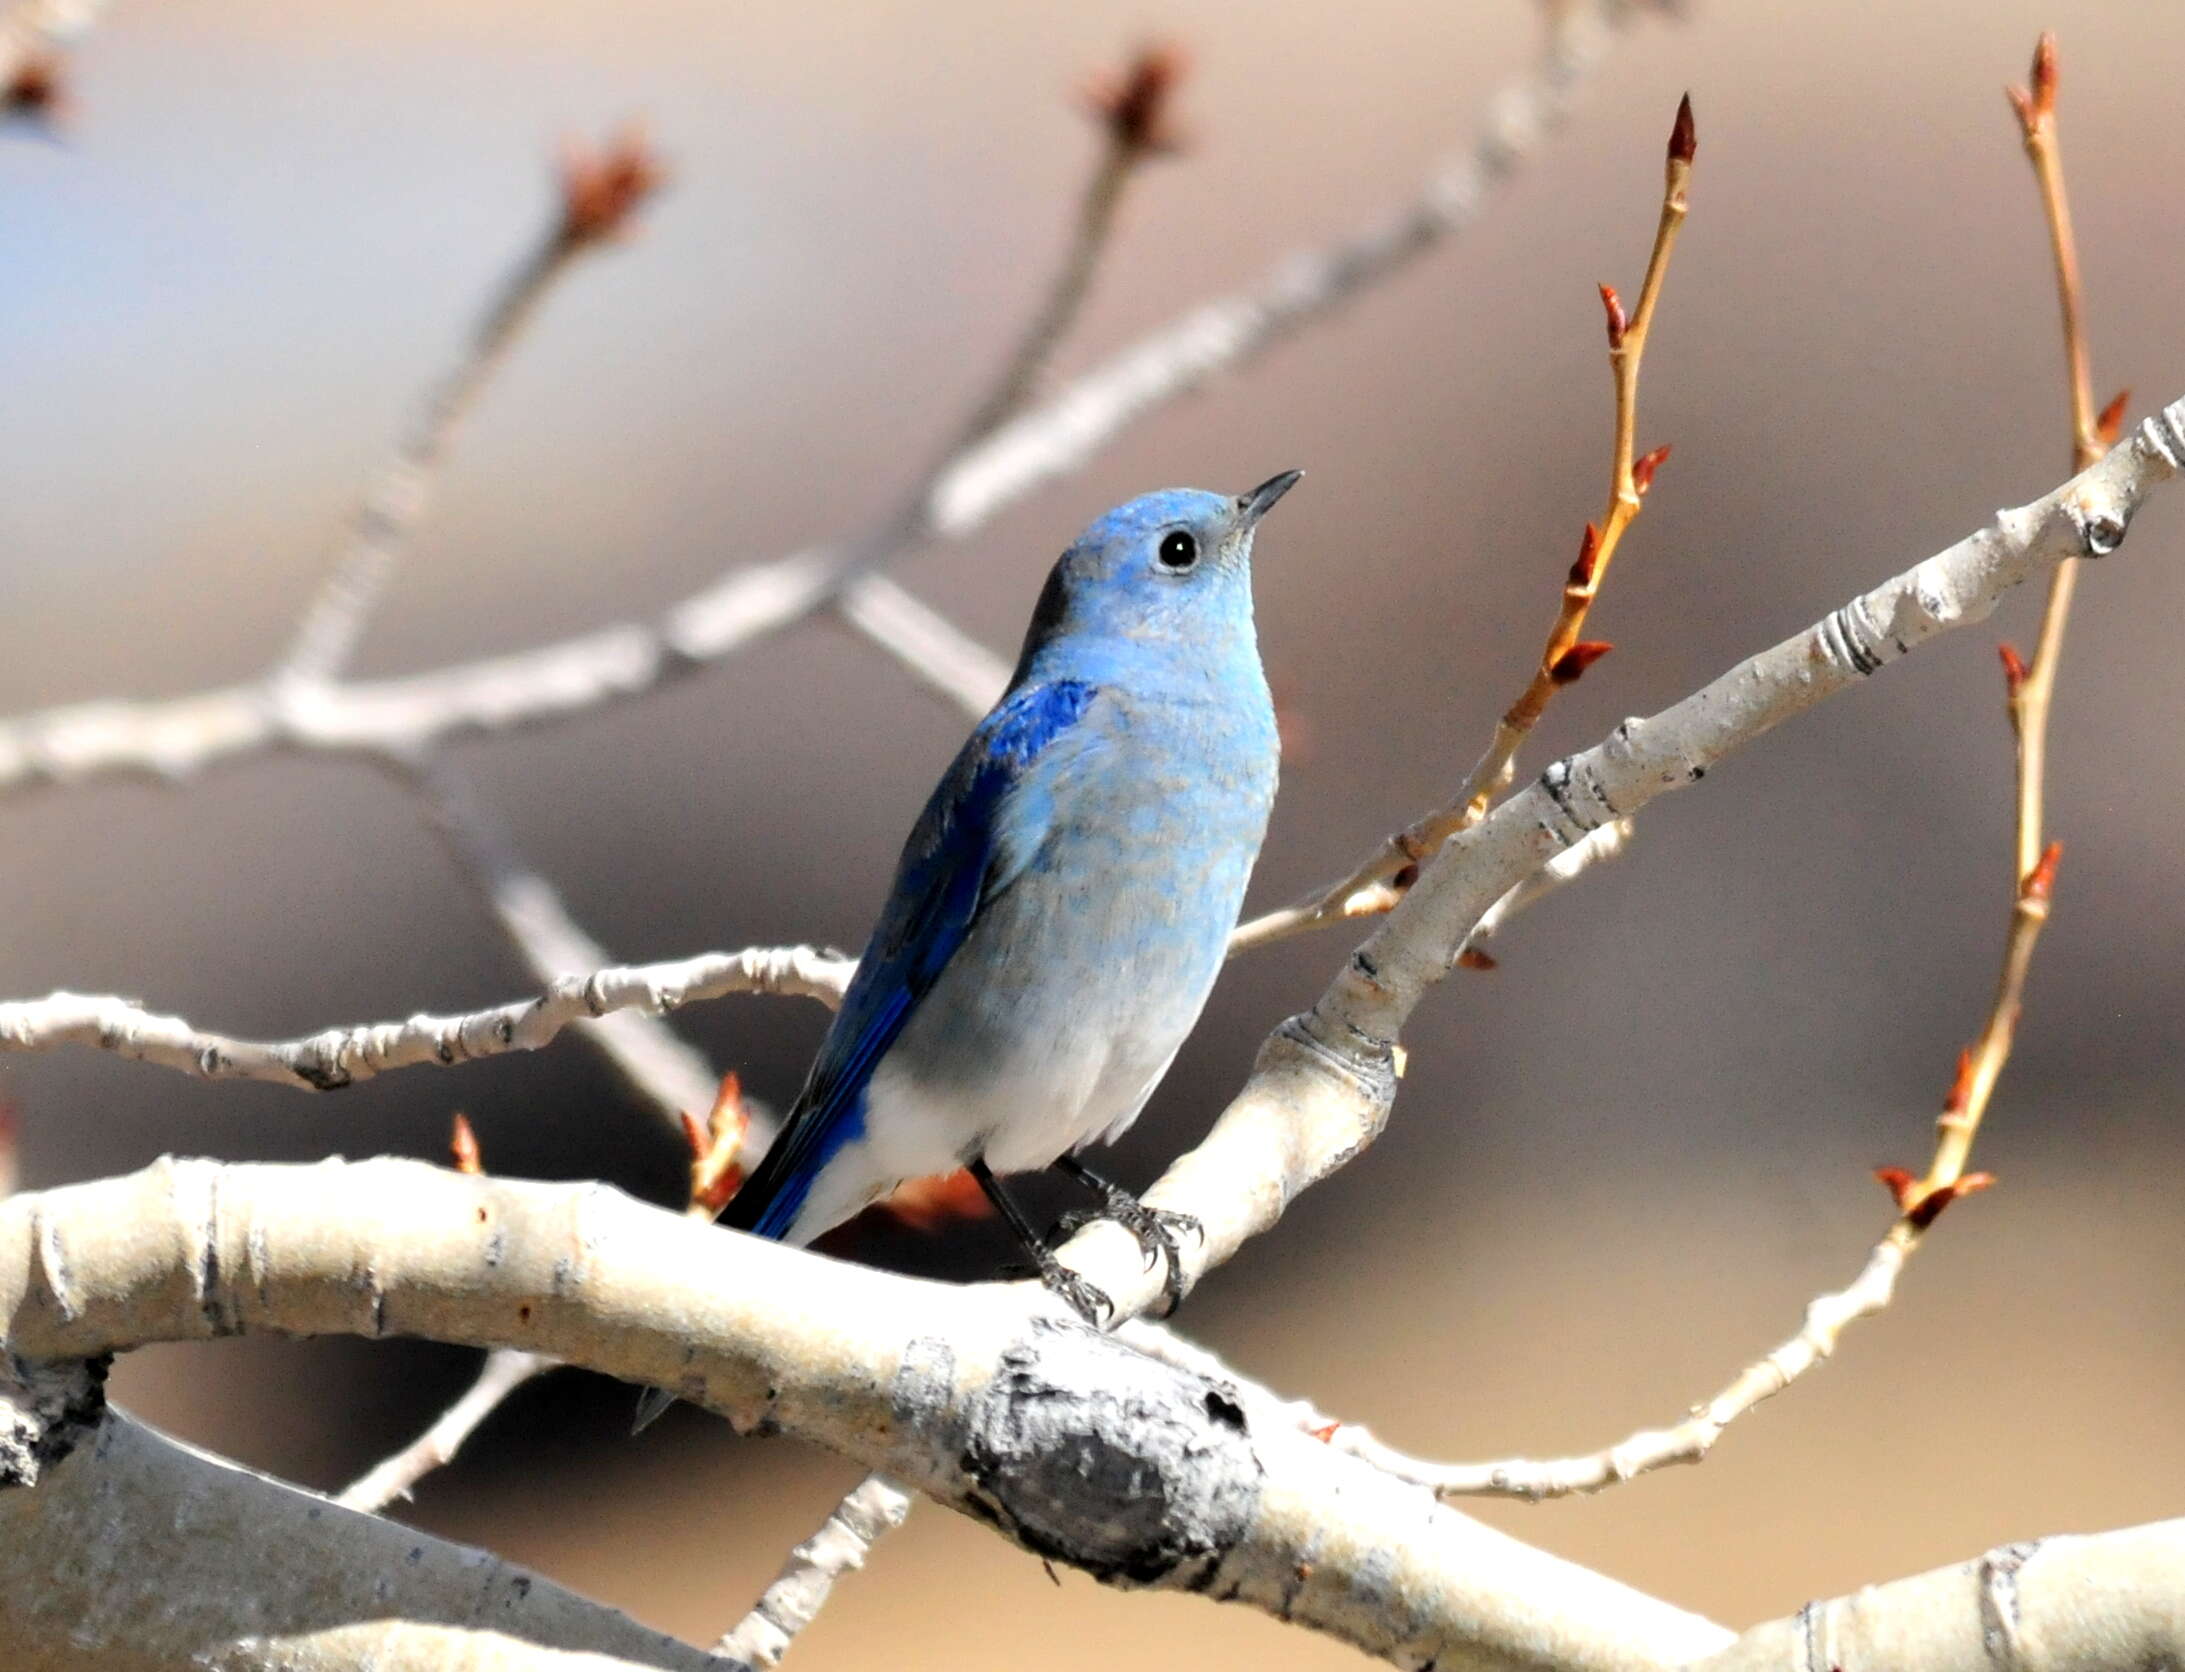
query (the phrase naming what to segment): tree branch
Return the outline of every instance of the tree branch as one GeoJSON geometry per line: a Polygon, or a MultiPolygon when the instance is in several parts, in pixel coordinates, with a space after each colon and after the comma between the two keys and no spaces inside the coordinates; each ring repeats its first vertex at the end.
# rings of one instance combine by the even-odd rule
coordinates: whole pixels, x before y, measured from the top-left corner
{"type": "Polygon", "coordinates": [[[848,1572],[861,1567],[877,1540],[903,1523],[914,1501],[884,1475],[868,1476],[839,1503],[813,1537],[795,1547],[782,1570],[750,1612],[716,1644],[714,1651],[763,1668],[778,1664],[796,1637],[813,1622],[831,1595],[835,1583],[848,1572]]]}
{"type": "MultiPolygon", "coordinates": [[[[1626,720],[1603,744],[1560,761],[1447,844],[1309,1012],[1285,1022],[1262,1047],[1252,1078],[1199,1146],[1176,1162],[1142,1198],[1148,1206],[1189,1213],[1202,1222],[1204,1237],[1184,1240],[1179,1263],[1186,1286],[1277,1220],[1289,1200],[1374,1141],[1393,1103],[1396,1038],[1413,1008],[1449,968],[1493,904],[1550,860],[1664,793],[1688,786],[1741,746],[1947,631],[1985,618],[2008,590],[2061,559],[2114,552],[2144,498],[2185,468],[2185,401],[2180,399],[2086,472],[1828,615],[1819,623],[1734,667],[1698,692],[1652,718],[1626,720]]],[[[1108,1294],[1122,1317],[1144,1312],[1163,1297],[1162,1277],[1146,1269],[1135,1239],[1114,1223],[1095,1222],[1059,1251],[1062,1258],[1108,1294]]]]}
{"type": "Polygon", "coordinates": [[[0,1053],[42,1051],[65,1045],[88,1046],[209,1079],[251,1079],[312,1091],[337,1090],[390,1070],[415,1065],[453,1065],[509,1052],[539,1049],[570,1025],[628,1010],[665,1013],[695,1002],[735,993],[782,994],[837,1003],[855,963],[809,947],[755,948],[638,966],[612,966],[553,980],[539,995],[477,1011],[340,1027],[292,1040],[256,1042],[199,1030],[180,1017],[157,1015],[123,998],[57,992],[43,999],[0,1003],[0,1053]]]}
{"type": "MultiPolygon", "coordinates": [[[[1726,1645],[1721,1628],[1487,1529],[1293,1431],[1258,1432],[1222,1386],[1152,1362],[1079,1324],[1033,1285],[950,1287],[857,1267],[709,1228],[601,1186],[517,1182],[386,1160],[296,1167],[165,1161],[132,1176],[21,1197],[0,1208],[0,1306],[13,1352],[28,1360],[82,1359],[160,1339],[201,1340],[239,1333],[402,1335],[534,1352],[682,1392],[744,1429],[780,1428],[834,1449],[993,1526],[1022,1546],[1120,1585],[1197,1590],[1321,1630],[1403,1665],[1596,1669],[1669,1666],[1726,1645]]],[[[26,1518],[9,1544],[19,1585],[36,1587],[41,1560],[65,1554],[38,1534],[42,1492],[11,1494],[26,1518]]],[[[126,1607],[137,1578],[165,1594],[174,1564],[152,1559],[107,1580],[112,1608],[126,1607]]],[[[232,1598],[236,1571],[224,1561],[219,1596],[232,1598]]],[[[129,1527],[165,1526],[161,1517],[129,1516],[129,1527]]]]}
{"type": "Polygon", "coordinates": [[[1499,719],[1488,747],[1449,802],[1389,838],[1348,874],[1307,900],[1238,926],[1232,937],[1232,950],[1245,950],[1351,918],[1374,915],[1391,909],[1430,857],[1453,835],[1476,824],[1511,781],[1518,753],[1560,688],[1575,682],[1612,645],[1580,638],[1624,533],[1636,518],[1667,446],[1636,458],[1637,394],[1641,364],[1678,234],[1688,213],[1688,188],[1698,142],[1689,97],[1679,104],[1666,150],[1664,190],[1656,230],[1636,309],[1627,316],[1615,289],[1599,285],[1607,316],[1608,354],[1613,383],[1613,435],[1607,503],[1600,522],[1587,525],[1539,659],[1522,690],[1499,719]]]}
{"type": "Polygon", "coordinates": [[[0,792],[121,774],[181,778],[223,761],[272,750],[414,756],[451,737],[546,723],[651,691],[713,664],[824,607],[858,577],[923,539],[961,539],[1036,488],[1074,469],[1149,413],[1249,362],[1291,333],[1323,318],[1467,227],[1487,196],[1567,115],[1583,82],[1605,56],[1616,30],[1644,9],[1636,0],[1591,0],[1558,29],[1541,65],[1493,99],[1482,136],[1394,216],[1345,241],[1285,258],[1251,289],[1204,305],[1110,358],[1038,408],[1003,426],[941,473],[911,523],[886,526],[844,547],[817,548],[729,573],[648,623],[622,623],[530,649],[395,678],[276,689],[264,681],[157,701],[99,700],[0,722],[0,792]]]}

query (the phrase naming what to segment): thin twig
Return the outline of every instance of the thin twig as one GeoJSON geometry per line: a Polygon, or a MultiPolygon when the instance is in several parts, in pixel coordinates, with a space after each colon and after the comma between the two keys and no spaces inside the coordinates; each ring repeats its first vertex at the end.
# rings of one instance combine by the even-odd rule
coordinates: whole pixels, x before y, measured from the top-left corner
{"type": "Polygon", "coordinates": [[[740,993],[799,996],[835,1005],[855,965],[848,959],[808,946],[747,949],[635,966],[612,966],[554,979],[534,996],[470,1012],[413,1015],[403,1020],[353,1024],[276,1042],[243,1040],[197,1028],[183,1018],[158,1014],[122,997],[58,992],[37,1000],[0,1002],[0,1052],[37,1052],[72,1045],[98,1049],[208,1079],[248,1079],[315,1092],[341,1089],[390,1070],[419,1065],[448,1066],[545,1046],[568,1026],[631,1010],[662,1014],[692,1003],[740,993]]]}
{"type": "Polygon", "coordinates": [[[432,487],[455,431],[502,365],[555,283],[586,253],[619,242],[639,204],[658,186],[662,170],[634,128],[615,138],[604,152],[566,148],[553,218],[543,233],[498,284],[454,362],[430,387],[389,455],[373,472],[346,527],[344,550],[309,608],[273,677],[273,682],[324,684],[342,676],[402,553],[422,521],[432,487]]]}
{"type": "MultiPolygon", "coordinates": [[[[1701,1461],[1728,1425],[1829,1357],[1847,1326],[1888,1306],[1903,1268],[1945,1207],[1991,1182],[1988,1175],[1967,1171],[1972,1144],[2009,1056],[2035,946],[2047,917],[2059,847],[2044,842],[2044,745],[2058,656],[2080,560],[2067,557],[2054,570],[2034,663],[2030,669],[2004,646],[2010,717],[2018,743],[2013,905],[1994,1000],[1980,1036],[1964,1053],[1937,1124],[1934,1148],[1923,1177],[1898,1168],[1879,1169],[1898,1204],[1898,1216],[1850,1285],[1810,1303],[1800,1329],[1677,1425],[1638,1433],[1596,1453],[1550,1460],[1507,1459],[1491,1463],[1449,1466],[1421,1463],[1385,1448],[1361,1429],[1332,1425],[1323,1435],[1333,1444],[1436,1491],[1438,1496],[1501,1495],[1535,1500],[1600,1489],[1661,1467],[1701,1461]]],[[[2091,394],[2077,258],[2055,133],[2056,48],[2053,36],[2044,33],[2034,55],[2030,88],[2008,90],[2037,179],[2054,254],[2066,348],[2075,470],[2084,470],[2105,456],[2121,418],[2122,398],[2096,415],[2091,394]]]]}
{"type": "Polygon", "coordinates": [[[1614,422],[1610,482],[1606,508],[1599,523],[1588,523],[1561,595],[1558,612],[1528,683],[1500,719],[1487,749],[1450,801],[1389,838],[1348,875],[1308,900],[1240,925],[1232,939],[1232,951],[1245,950],[1344,920],[1386,912],[1400,899],[1425,862],[1452,836],[1474,825],[1511,780],[1517,754],[1559,689],[1576,681],[1611,645],[1580,636],[1622,536],[1642,508],[1642,500],[1669,448],[1636,457],[1637,392],[1641,364],[1674,245],[1688,211],[1688,188],[1696,147],[1696,131],[1688,96],[1679,105],[1666,153],[1664,193],[1650,256],[1636,307],[1628,316],[1614,288],[1601,284],[1614,393],[1614,422]]]}

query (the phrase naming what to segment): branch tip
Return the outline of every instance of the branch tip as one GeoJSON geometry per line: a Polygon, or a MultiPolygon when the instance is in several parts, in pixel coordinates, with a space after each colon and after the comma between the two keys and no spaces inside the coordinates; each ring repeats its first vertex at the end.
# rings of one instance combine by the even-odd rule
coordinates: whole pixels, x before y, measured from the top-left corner
{"type": "Polygon", "coordinates": [[[1667,160],[1672,167],[1689,165],[1695,160],[1697,147],[1696,128],[1690,96],[1687,92],[1681,97],[1668,145],[1667,160]]]}
{"type": "Polygon", "coordinates": [[[1084,105],[1104,126],[1118,151],[1133,157],[1176,153],[1186,147],[1186,133],[1172,116],[1176,90],[1189,70],[1189,55],[1173,41],[1154,41],[1141,46],[1121,72],[1101,71],[1088,82],[1083,95],[1084,105]]]}
{"type": "Polygon", "coordinates": [[[482,1153],[473,1129],[464,1113],[458,1112],[453,1115],[450,1142],[451,1160],[456,1171],[471,1175],[483,1175],[482,1153]]]}
{"type": "Polygon", "coordinates": [[[667,180],[666,170],[641,123],[631,122],[600,147],[572,136],[562,140],[558,165],[562,212],[556,238],[565,248],[575,249],[620,239],[630,232],[636,212],[667,180]]]}

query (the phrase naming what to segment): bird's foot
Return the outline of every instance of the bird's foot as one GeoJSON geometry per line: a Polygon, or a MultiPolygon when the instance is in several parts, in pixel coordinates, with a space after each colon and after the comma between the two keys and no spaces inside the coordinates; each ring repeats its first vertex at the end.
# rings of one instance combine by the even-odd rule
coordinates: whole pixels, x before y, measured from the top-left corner
{"type": "Polygon", "coordinates": [[[1048,1290],[1072,1309],[1092,1328],[1104,1331],[1115,1314],[1114,1304],[1105,1291],[1043,1249],[1038,1250],[1037,1263],[1007,1267],[1003,1275],[1017,1277],[1036,1276],[1048,1290]]]}
{"type": "Polygon", "coordinates": [[[1203,1224],[1193,1216],[1147,1206],[1122,1188],[1080,1173],[1080,1177],[1100,1191],[1104,1205],[1099,1209],[1074,1212],[1062,1218],[1050,1238],[1058,1242],[1085,1225],[1102,1220],[1113,1221],[1130,1233],[1142,1248],[1149,1269],[1158,1262],[1163,1265],[1164,1316],[1174,1315],[1185,1294],[1181,1240],[1186,1234],[1204,1243],[1203,1224]]]}

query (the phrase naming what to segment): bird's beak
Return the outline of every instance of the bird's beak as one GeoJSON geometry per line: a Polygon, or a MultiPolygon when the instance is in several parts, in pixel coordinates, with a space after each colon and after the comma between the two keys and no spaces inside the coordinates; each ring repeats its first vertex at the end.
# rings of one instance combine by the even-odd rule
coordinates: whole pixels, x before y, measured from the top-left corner
{"type": "Polygon", "coordinates": [[[1290,470],[1276,475],[1237,500],[1237,509],[1244,528],[1249,528],[1256,524],[1287,491],[1301,479],[1302,471],[1290,470]]]}

